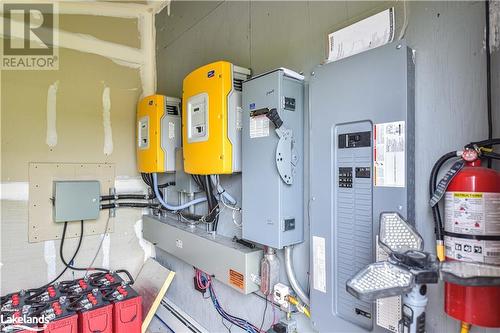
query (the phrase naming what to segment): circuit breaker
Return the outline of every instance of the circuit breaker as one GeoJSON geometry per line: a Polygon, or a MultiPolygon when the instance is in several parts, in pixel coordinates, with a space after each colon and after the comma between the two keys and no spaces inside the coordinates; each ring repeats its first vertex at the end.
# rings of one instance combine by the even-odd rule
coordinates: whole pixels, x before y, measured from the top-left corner
{"type": "Polygon", "coordinates": [[[303,242],[303,173],[304,155],[303,151],[304,129],[304,85],[302,76],[286,69],[280,69],[254,77],[243,84],[242,192],[242,238],[279,249],[285,246],[303,242]]]}
{"type": "Polygon", "coordinates": [[[139,172],[144,173],[150,173],[175,172],[175,150],[181,146],[181,136],[180,129],[181,125],[180,110],[181,101],[177,98],[160,95],[153,95],[144,98],[139,102],[137,110],[137,130],[136,139],[137,163],[139,172]]]}
{"type": "Polygon", "coordinates": [[[311,227],[311,311],[315,328],[319,331],[328,331],[335,326],[339,331],[360,332],[372,331],[383,332],[394,324],[378,316],[377,307],[386,306],[395,307],[381,313],[401,313],[397,302],[376,304],[358,300],[346,292],[346,282],[362,268],[376,260],[376,238],[380,213],[387,211],[397,211],[409,221],[414,221],[414,67],[412,50],[407,47],[404,41],[398,41],[342,60],[317,67],[310,81],[310,203],[309,212],[311,227]]]}
{"type": "Polygon", "coordinates": [[[250,74],[250,70],[237,66],[225,61],[218,61],[199,68],[187,75],[183,82],[183,114],[182,118],[183,134],[183,152],[185,172],[191,174],[229,174],[241,171],[241,99],[242,83],[250,74]]]}

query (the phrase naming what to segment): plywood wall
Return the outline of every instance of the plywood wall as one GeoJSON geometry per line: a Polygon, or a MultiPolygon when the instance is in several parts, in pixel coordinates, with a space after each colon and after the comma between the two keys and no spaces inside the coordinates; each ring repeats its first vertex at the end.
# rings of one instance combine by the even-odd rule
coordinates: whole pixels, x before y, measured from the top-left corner
{"type": "MultiPolygon", "coordinates": [[[[135,107],[141,92],[140,70],[121,65],[100,56],[62,48],[59,51],[59,70],[49,71],[1,71],[1,171],[2,191],[1,212],[1,294],[22,288],[29,288],[44,284],[62,270],[62,264],[59,259],[59,240],[28,244],[28,162],[106,163],[114,163],[116,167],[117,186],[132,184],[132,189],[142,191],[138,185],[135,158],[135,107]],[[47,127],[47,94],[49,86],[58,81],[56,112],[57,145],[51,147],[46,143],[47,127]],[[104,154],[103,93],[106,86],[110,89],[112,142],[114,148],[110,154],[104,154]]],[[[108,264],[112,268],[126,268],[135,274],[141,266],[148,248],[142,240],[141,210],[121,209],[114,220],[114,230],[97,259],[96,265],[108,264]]],[[[136,19],[128,19],[74,15],[60,15],[60,29],[71,32],[88,34],[100,39],[135,47],[141,45],[136,19]]],[[[94,255],[101,236],[89,236],[84,238],[81,252],[74,263],[78,266],[87,266],[94,255]]],[[[67,257],[73,252],[77,239],[71,239],[65,244],[67,257]]],[[[70,278],[73,274],[67,273],[66,278],[70,278]]]]}

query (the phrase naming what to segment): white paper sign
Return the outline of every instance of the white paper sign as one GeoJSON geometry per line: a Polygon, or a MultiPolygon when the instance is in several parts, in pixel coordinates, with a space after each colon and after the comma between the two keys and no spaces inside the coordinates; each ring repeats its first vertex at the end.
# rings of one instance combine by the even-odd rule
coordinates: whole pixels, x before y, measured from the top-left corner
{"type": "Polygon", "coordinates": [[[394,13],[394,7],[388,9],[344,28],[329,34],[328,39],[329,43],[328,62],[334,61],[360,53],[364,51],[384,45],[393,41],[395,24],[394,13]]]}

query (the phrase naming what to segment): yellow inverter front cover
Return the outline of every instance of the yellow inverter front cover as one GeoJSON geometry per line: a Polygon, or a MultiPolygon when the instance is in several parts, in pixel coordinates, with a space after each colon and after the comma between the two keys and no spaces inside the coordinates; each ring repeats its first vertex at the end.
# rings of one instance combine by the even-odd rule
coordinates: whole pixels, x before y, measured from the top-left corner
{"type": "Polygon", "coordinates": [[[199,68],[187,75],[183,82],[183,112],[182,116],[184,169],[186,173],[195,174],[229,174],[241,171],[241,115],[237,112],[241,113],[241,82],[250,74],[249,70],[243,69],[225,61],[218,61],[199,68]],[[235,82],[239,89],[235,88],[235,82]]]}

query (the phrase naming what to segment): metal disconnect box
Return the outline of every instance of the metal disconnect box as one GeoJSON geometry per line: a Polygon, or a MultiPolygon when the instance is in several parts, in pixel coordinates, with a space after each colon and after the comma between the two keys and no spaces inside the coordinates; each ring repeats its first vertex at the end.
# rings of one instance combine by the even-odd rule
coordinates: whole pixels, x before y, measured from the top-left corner
{"type": "Polygon", "coordinates": [[[310,205],[311,239],[311,269],[312,277],[311,300],[312,319],[316,329],[322,332],[330,331],[334,326],[338,331],[361,332],[372,330],[380,332],[386,331],[375,325],[376,311],[374,304],[361,301],[346,293],[346,281],[366,265],[374,261],[379,214],[384,211],[396,211],[409,220],[414,221],[414,67],[412,50],[407,47],[403,40],[332,63],[317,67],[310,83],[310,168],[311,172],[310,205]]]}
{"type": "Polygon", "coordinates": [[[285,246],[303,242],[303,138],[304,118],[303,105],[304,83],[300,78],[289,76],[283,68],[255,77],[243,83],[242,191],[242,222],[242,238],[279,249],[285,246]],[[283,122],[278,131],[276,126],[265,113],[274,110],[283,122]],[[290,136],[287,141],[282,131],[289,131],[290,136]]]}
{"type": "Polygon", "coordinates": [[[259,286],[253,282],[252,276],[259,276],[260,262],[264,252],[260,249],[247,247],[238,243],[227,237],[210,234],[199,228],[183,224],[174,219],[167,217],[158,217],[150,215],[143,215],[143,234],[145,239],[172,255],[205,272],[212,275],[218,280],[244,294],[248,294],[259,290],[259,286]]]}
{"type": "Polygon", "coordinates": [[[97,219],[99,217],[100,205],[100,185],[99,181],[53,181],[54,191],[54,205],[53,214],[54,222],[62,222],[97,219]]]}

